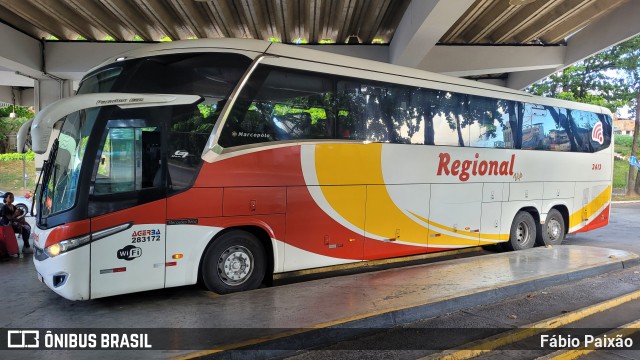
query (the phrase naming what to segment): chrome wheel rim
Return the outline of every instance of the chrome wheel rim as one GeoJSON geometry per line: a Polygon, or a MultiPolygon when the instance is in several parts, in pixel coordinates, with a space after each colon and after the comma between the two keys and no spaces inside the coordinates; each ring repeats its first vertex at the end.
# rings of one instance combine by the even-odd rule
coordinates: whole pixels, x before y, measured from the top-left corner
{"type": "Polygon", "coordinates": [[[516,239],[518,243],[522,246],[526,245],[530,240],[531,238],[531,230],[529,226],[526,222],[520,222],[517,227],[516,232],[516,239]]]}
{"type": "Polygon", "coordinates": [[[217,268],[220,279],[226,284],[232,286],[239,285],[247,281],[253,272],[254,260],[252,253],[246,248],[242,246],[232,246],[223,251],[218,260],[218,264],[217,268]]]}
{"type": "Polygon", "coordinates": [[[550,241],[554,242],[560,239],[562,230],[562,227],[558,220],[554,218],[554,219],[549,220],[547,223],[547,236],[550,241]]]}

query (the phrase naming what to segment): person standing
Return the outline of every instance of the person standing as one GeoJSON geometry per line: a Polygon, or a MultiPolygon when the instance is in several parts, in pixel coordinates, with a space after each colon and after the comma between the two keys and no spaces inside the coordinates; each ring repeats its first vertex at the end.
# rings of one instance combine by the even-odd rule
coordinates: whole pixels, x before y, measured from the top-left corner
{"type": "Polygon", "coordinates": [[[22,254],[32,254],[33,252],[29,242],[31,231],[30,225],[25,221],[24,216],[27,214],[23,214],[21,210],[17,208],[13,205],[14,197],[13,193],[9,192],[3,193],[4,201],[4,206],[1,212],[1,219],[2,225],[12,225],[14,232],[22,234],[23,243],[22,254]]]}

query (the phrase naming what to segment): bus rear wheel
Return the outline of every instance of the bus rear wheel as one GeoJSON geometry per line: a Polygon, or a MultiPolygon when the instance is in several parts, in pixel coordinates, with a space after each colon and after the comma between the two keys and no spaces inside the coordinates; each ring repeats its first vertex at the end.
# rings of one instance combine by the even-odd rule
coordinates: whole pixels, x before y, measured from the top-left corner
{"type": "Polygon", "coordinates": [[[251,233],[240,230],[235,230],[224,234],[214,241],[206,252],[203,260],[202,275],[204,283],[209,290],[219,294],[224,294],[255,289],[259,287],[264,277],[266,265],[264,248],[256,237],[251,233]]]}
{"type": "Polygon", "coordinates": [[[565,233],[565,226],[564,219],[561,213],[557,209],[552,209],[547,215],[546,221],[541,227],[541,233],[538,237],[538,245],[544,246],[547,245],[560,245],[564,239],[565,233]]]}
{"type": "Polygon", "coordinates": [[[508,250],[521,250],[531,248],[533,247],[536,239],[536,226],[535,221],[532,215],[525,211],[521,211],[516,214],[511,227],[510,240],[505,244],[508,250]]]}

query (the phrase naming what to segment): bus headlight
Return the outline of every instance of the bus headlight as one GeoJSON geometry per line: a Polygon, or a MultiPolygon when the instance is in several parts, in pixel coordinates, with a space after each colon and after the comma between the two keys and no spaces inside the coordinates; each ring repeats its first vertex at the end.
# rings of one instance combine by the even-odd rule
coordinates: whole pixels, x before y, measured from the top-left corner
{"type": "Polygon", "coordinates": [[[85,244],[89,242],[91,238],[87,235],[81,237],[65,240],[47,247],[44,250],[49,257],[54,257],[85,244]]]}

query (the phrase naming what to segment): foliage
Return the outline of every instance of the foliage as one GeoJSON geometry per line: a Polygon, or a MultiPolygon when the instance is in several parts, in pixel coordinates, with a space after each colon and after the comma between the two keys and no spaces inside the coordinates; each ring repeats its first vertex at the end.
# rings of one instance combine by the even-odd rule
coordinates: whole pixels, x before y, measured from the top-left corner
{"type": "MultiPolygon", "coordinates": [[[[16,112],[18,118],[23,118],[30,119],[34,117],[35,115],[29,108],[20,106],[15,106],[15,114],[16,112]]],[[[9,118],[10,114],[10,113],[14,112],[14,106],[8,106],[6,107],[1,107],[0,110],[0,118],[9,118]]]]}
{"type": "Polygon", "coordinates": [[[615,135],[615,152],[620,154],[624,156],[629,156],[631,153],[631,149],[632,145],[633,137],[629,135],[615,135]]]}
{"type": "Polygon", "coordinates": [[[626,105],[634,106],[636,101],[638,89],[640,85],[640,37],[636,37],[566,68],[531,86],[528,91],[536,95],[553,97],[608,107],[613,113],[619,108],[626,105]]]}
{"type": "Polygon", "coordinates": [[[614,163],[613,180],[613,188],[626,188],[628,179],[627,178],[628,173],[629,165],[628,161],[621,160],[615,159],[614,163]]]}
{"type": "MultiPolygon", "coordinates": [[[[528,91],[536,95],[549,96],[604,106],[615,112],[619,108],[626,105],[636,109],[635,113],[640,115],[640,35],[612,47],[563,70],[531,86],[528,91]]],[[[629,154],[636,155],[640,130],[636,124],[635,135],[629,154]]],[[[636,192],[640,192],[640,176],[635,176],[636,180],[635,186],[629,186],[629,195],[634,187],[636,192]]],[[[640,173],[633,166],[629,166],[628,182],[632,181],[635,173],[640,173]]]]}
{"type": "Polygon", "coordinates": [[[0,190],[5,191],[11,191],[22,197],[26,191],[32,191],[35,187],[35,181],[37,180],[35,172],[35,162],[31,160],[25,163],[26,167],[27,181],[27,187],[24,189],[23,166],[23,160],[14,160],[12,161],[0,161],[0,190]]]}
{"type": "Polygon", "coordinates": [[[34,114],[28,108],[17,106],[12,106],[0,108],[0,152],[6,152],[8,147],[8,135],[15,133],[19,130],[23,123],[34,117],[34,114]],[[15,118],[10,118],[9,114],[14,111],[18,116],[15,118]]]}
{"type": "Polygon", "coordinates": [[[28,161],[34,161],[35,157],[35,153],[30,150],[26,153],[14,153],[0,154],[0,161],[8,161],[21,160],[24,158],[28,161]]]}

